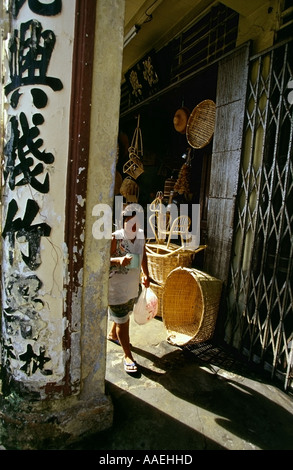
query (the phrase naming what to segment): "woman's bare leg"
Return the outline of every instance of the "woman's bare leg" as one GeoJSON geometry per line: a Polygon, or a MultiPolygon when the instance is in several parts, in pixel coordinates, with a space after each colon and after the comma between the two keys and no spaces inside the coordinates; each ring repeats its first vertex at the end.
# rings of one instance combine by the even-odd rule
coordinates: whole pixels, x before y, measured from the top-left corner
{"type": "Polygon", "coordinates": [[[112,322],[112,326],[108,336],[108,338],[114,340],[118,340],[118,338],[116,330],[116,325],[118,325],[114,322],[112,322]]]}
{"type": "MultiPolygon", "coordinates": [[[[116,324],[116,333],[124,352],[124,359],[126,364],[132,364],[134,361],[131,351],[130,347],[129,328],[129,318],[126,323],[120,324],[116,324]]],[[[136,371],[136,366],[134,366],[130,368],[136,371]]]]}

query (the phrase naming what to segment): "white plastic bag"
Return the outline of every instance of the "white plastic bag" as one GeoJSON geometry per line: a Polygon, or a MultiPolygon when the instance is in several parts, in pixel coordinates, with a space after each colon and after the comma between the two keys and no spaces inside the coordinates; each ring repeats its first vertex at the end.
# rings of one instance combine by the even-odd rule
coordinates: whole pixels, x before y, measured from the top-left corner
{"type": "Polygon", "coordinates": [[[134,306],[133,313],[134,319],[137,324],[142,325],[146,323],[152,319],[157,315],[158,309],[158,299],[156,295],[150,287],[146,288],[147,287],[142,286],[142,291],[137,301],[137,302],[134,306]]]}

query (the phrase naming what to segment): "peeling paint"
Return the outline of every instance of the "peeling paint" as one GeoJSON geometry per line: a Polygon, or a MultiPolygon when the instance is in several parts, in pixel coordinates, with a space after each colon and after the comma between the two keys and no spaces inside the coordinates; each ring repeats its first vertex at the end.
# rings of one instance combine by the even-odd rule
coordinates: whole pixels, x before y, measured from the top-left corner
{"type": "Polygon", "coordinates": [[[84,198],[81,196],[77,196],[77,200],[79,205],[82,207],[84,206],[85,202],[85,198],[84,198]]]}

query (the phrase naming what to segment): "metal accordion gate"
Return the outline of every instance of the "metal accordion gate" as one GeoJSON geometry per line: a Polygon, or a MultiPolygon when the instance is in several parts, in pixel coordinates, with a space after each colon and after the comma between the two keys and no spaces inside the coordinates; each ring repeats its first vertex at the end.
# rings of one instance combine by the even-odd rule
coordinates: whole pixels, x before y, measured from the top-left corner
{"type": "Polygon", "coordinates": [[[256,56],[250,57],[250,65],[240,174],[234,224],[234,236],[228,292],[228,314],[225,328],[226,336],[225,340],[254,362],[261,364],[264,369],[270,372],[272,378],[282,380],[285,391],[292,387],[293,379],[293,292],[292,283],[293,227],[293,164],[292,145],[293,123],[293,42],[291,41],[276,46],[256,56]]]}

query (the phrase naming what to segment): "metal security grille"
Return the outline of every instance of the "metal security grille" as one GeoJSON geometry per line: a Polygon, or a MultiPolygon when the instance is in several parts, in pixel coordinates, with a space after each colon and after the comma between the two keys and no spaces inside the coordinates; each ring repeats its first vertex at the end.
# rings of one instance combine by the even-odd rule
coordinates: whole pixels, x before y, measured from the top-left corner
{"type": "Polygon", "coordinates": [[[292,285],[293,233],[293,166],[292,145],[293,121],[293,43],[289,42],[274,48],[259,56],[251,58],[246,111],[246,121],[237,206],[235,216],[234,256],[231,262],[231,277],[229,297],[229,311],[226,327],[226,340],[232,344],[252,361],[262,364],[263,368],[271,372],[271,376],[283,380],[285,390],[293,384],[293,289],[292,285]]]}

